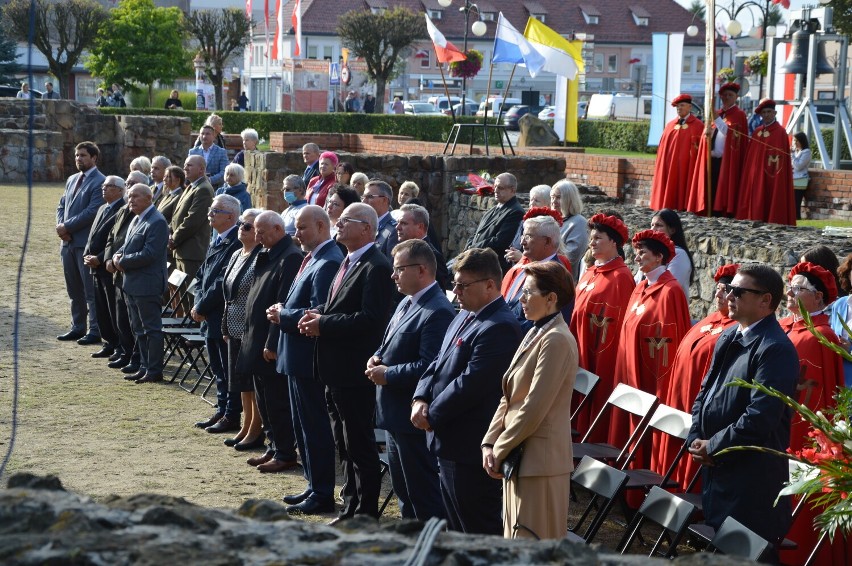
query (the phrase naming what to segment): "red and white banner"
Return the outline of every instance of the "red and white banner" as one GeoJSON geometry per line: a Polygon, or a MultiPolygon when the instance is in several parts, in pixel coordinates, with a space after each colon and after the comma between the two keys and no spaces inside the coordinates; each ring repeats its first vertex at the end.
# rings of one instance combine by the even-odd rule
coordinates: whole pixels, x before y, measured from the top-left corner
{"type": "Polygon", "coordinates": [[[293,49],[293,57],[297,57],[301,55],[301,50],[300,46],[302,41],[302,25],[301,2],[300,0],[295,0],[293,12],[291,17],[291,21],[295,34],[295,43],[293,49]]]}
{"type": "Polygon", "coordinates": [[[275,34],[272,47],[272,60],[279,60],[279,46],[281,39],[281,32],[283,25],[283,17],[282,0],[277,0],[276,7],[276,25],[275,34]]]}

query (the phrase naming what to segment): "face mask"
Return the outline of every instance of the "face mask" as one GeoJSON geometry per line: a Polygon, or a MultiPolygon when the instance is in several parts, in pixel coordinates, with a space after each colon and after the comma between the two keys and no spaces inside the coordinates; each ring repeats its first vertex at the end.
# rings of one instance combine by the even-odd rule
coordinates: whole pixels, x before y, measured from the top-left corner
{"type": "Polygon", "coordinates": [[[295,202],[297,199],[295,193],[289,191],[285,191],[284,193],[284,197],[287,202],[291,204],[295,202]]]}

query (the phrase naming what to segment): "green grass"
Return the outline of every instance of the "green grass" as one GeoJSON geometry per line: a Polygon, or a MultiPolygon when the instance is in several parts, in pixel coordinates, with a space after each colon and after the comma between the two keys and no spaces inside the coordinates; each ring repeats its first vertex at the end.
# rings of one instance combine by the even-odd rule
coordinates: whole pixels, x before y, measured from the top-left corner
{"type": "Polygon", "coordinates": [[[848,220],[828,219],[820,219],[816,220],[797,220],[797,227],[806,227],[823,228],[827,226],[838,227],[852,227],[852,221],[848,220]]]}
{"type": "Polygon", "coordinates": [[[632,157],[651,158],[655,158],[654,154],[645,153],[641,152],[625,151],[614,150],[606,148],[585,147],[585,153],[590,154],[605,155],[621,157],[632,157]]]}

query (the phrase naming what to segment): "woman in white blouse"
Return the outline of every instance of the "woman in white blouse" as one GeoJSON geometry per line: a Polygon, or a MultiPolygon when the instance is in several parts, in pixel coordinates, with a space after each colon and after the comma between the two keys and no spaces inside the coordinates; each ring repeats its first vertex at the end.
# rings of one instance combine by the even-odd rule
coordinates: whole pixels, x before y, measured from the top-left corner
{"type": "MultiPolygon", "coordinates": [[[[688,302],[690,295],[690,286],[692,282],[694,266],[691,255],[686,242],[680,217],[676,212],[670,209],[662,209],[653,216],[650,226],[652,230],[666,234],[674,243],[676,254],[670,261],[667,268],[675,277],[683,290],[688,302]]],[[[643,275],[641,271],[636,274],[635,279],[637,283],[642,279],[643,275]]]]}
{"type": "Polygon", "coordinates": [[[808,188],[809,178],[808,170],[811,159],[811,151],[809,148],[809,143],[806,133],[799,132],[793,135],[794,140],[793,144],[792,153],[793,182],[796,207],[796,220],[801,219],[801,207],[804,197],[805,190],[808,188]]]}

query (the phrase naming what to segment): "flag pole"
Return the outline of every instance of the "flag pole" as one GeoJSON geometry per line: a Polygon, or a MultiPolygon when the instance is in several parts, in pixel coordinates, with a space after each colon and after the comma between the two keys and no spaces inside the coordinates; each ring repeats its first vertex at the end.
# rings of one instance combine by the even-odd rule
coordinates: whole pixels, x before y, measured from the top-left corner
{"type": "MultiPolygon", "coordinates": [[[[714,108],[715,56],[715,0],[706,0],[706,9],[705,60],[705,137],[710,131],[709,125],[714,115],[714,108]]],[[[713,184],[711,147],[712,139],[712,134],[706,142],[706,156],[707,178],[705,191],[707,218],[712,216],[713,200],[712,188],[713,184]]]]}
{"type": "Polygon", "coordinates": [[[443,63],[439,64],[439,68],[445,92],[447,98],[447,102],[451,112],[452,123],[456,123],[456,119],[454,111],[451,104],[450,105],[451,100],[449,94],[443,70],[443,63]]]}
{"type": "Polygon", "coordinates": [[[496,118],[495,125],[499,125],[500,118],[502,115],[505,108],[505,101],[508,96],[509,89],[510,89],[514,74],[518,64],[514,64],[508,80],[506,88],[504,92],[503,99],[500,106],[500,110],[496,118]]]}

